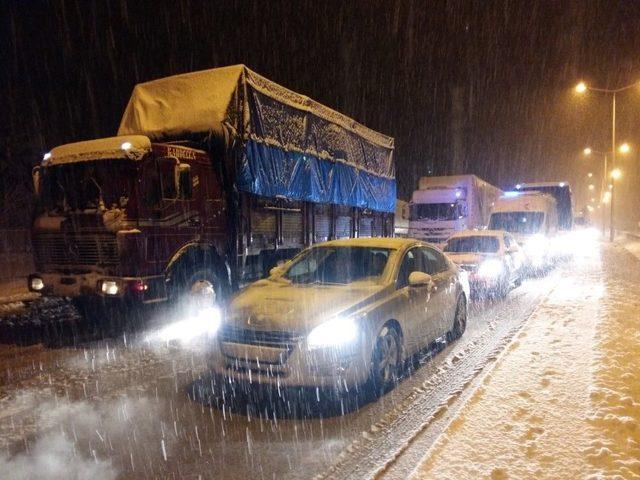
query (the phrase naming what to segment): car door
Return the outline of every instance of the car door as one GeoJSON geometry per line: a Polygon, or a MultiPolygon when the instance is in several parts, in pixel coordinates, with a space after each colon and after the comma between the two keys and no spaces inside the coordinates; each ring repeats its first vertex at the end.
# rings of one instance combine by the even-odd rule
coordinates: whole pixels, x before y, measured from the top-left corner
{"type": "Polygon", "coordinates": [[[411,287],[408,280],[411,273],[415,271],[425,271],[423,257],[419,247],[415,247],[405,252],[401,262],[396,281],[396,294],[398,298],[398,310],[397,315],[403,329],[406,347],[409,353],[414,353],[425,346],[431,336],[428,317],[431,308],[432,298],[429,285],[411,287]]]}
{"type": "Polygon", "coordinates": [[[520,270],[524,261],[523,255],[517,242],[514,237],[510,234],[505,232],[504,237],[505,250],[505,254],[508,259],[511,270],[512,276],[512,281],[518,277],[520,270]]]}
{"type": "Polygon", "coordinates": [[[431,294],[431,302],[429,306],[429,328],[430,342],[446,334],[452,327],[455,312],[457,297],[456,281],[457,275],[455,271],[442,253],[431,247],[421,247],[421,251],[423,255],[426,273],[431,274],[434,284],[431,294]]]}

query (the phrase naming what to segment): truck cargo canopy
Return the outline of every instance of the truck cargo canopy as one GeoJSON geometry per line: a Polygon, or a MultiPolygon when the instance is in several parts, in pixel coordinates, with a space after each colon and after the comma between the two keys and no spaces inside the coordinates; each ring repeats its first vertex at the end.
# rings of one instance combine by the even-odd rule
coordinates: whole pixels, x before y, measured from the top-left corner
{"type": "Polygon", "coordinates": [[[280,196],[298,200],[353,206],[388,212],[395,211],[396,188],[393,158],[393,139],[363,126],[355,121],[304,96],[291,91],[255,73],[243,65],[238,65],[169,77],[137,85],[133,92],[120,124],[118,135],[138,134],[159,141],[197,136],[214,136],[230,148],[233,142],[242,145],[235,166],[236,181],[240,190],[268,197],[280,196]]]}

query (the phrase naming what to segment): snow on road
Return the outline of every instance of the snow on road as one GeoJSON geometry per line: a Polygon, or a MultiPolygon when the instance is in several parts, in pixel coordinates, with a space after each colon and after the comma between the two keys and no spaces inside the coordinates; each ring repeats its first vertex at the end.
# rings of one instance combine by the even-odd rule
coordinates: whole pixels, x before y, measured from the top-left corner
{"type": "Polygon", "coordinates": [[[640,375],[637,368],[640,361],[640,263],[619,247],[605,247],[603,254],[576,258],[571,267],[578,274],[566,275],[525,327],[504,352],[460,413],[428,452],[414,472],[414,479],[441,478],[640,478],[640,375]]]}

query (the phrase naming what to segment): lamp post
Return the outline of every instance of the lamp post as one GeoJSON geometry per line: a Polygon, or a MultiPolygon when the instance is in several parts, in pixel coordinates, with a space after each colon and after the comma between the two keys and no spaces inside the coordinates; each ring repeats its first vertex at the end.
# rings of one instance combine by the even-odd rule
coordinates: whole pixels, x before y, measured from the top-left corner
{"type": "MultiPolygon", "coordinates": [[[[609,175],[608,166],[608,158],[611,154],[615,157],[616,148],[611,152],[605,152],[594,150],[589,147],[582,149],[585,156],[597,155],[602,156],[604,160],[602,181],[601,188],[601,202],[610,204],[610,241],[613,241],[615,233],[613,221],[613,196],[615,180],[620,178],[621,174],[620,169],[613,169],[609,175]]],[[[628,143],[623,143],[617,149],[620,154],[626,155],[632,150],[628,143]]],[[[604,238],[606,232],[606,210],[602,208],[602,233],[604,238]]]]}
{"type": "MultiPolygon", "coordinates": [[[[589,90],[612,95],[612,123],[611,138],[612,168],[615,169],[616,163],[616,97],[617,93],[630,89],[639,85],[638,82],[616,89],[602,89],[589,86],[584,82],[580,82],[575,87],[575,93],[582,94],[589,90]]],[[[610,241],[613,242],[615,235],[614,212],[614,186],[611,190],[610,209],[610,241]]],[[[612,185],[615,185],[615,183],[612,178],[612,185]]]]}

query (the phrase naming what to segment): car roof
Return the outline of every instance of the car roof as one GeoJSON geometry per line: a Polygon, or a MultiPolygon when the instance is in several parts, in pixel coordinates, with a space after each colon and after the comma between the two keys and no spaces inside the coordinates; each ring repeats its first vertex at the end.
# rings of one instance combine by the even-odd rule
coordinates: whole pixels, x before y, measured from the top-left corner
{"type": "Polygon", "coordinates": [[[464,231],[458,232],[454,234],[449,238],[467,237],[478,236],[490,236],[494,237],[499,236],[503,236],[506,232],[502,230],[468,230],[464,231]]]}
{"type": "Polygon", "coordinates": [[[317,243],[313,246],[332,246],[355,247],[385,248],[394,249],[401,249],[408,246],[415,245],[426,245],[425,243],[415,239],[410,238],[386,237],[376,237],[372,238],[349,238],[327,241],[328,242],[317,243]]]}

